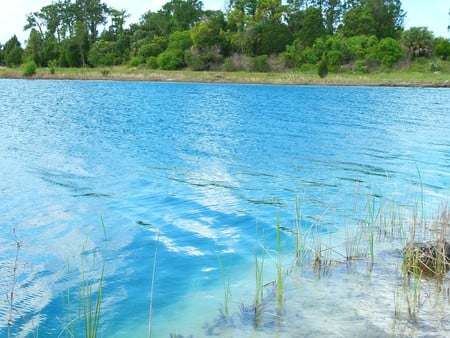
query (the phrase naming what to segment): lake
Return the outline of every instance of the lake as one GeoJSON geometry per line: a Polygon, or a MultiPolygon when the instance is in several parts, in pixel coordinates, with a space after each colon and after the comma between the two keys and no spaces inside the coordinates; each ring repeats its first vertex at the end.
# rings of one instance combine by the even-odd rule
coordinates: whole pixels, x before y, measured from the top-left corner
{"type": "MultiPolygon", "coordinates": [[[[104,336],[125,337],[146,337],[152,307],[152,334],[157,337],[175,335],[200,337],[219,329],[214,323],[224,309],[224,283],[231,289],[230,312],[235,313],[252,304],[255,292],[255,250],[265,252],[264,284],[277,278],[273,258],[277,249],[277,221],[281,230],[280,240],[286,264],[294,251],[297,212],[301,213],[300,230],[306,234],[313,232],[331,246],[359,224],[370,198],[395,200],[398,205],[420,204],[430,213],[448,201],[450,182],[450,90],[444,89],[366,87],[329,87],[87,81],[52,81],[0,80],[0,294],[0,336],[8,336],[8,320],[15,335],[66,336],[71,323],[77,328],[82,321],[75,319],[84,305],[81,290],[87,282],[94,298],[102,281],[102,306],[99,332],[104,336]]],[[[313,275],[299,287],[309,295],[310,312],[304,308],[295,321],[311,335],[350,333],[392,334],[391,328],[371,325],[366,318],[367,304],[342,292],[334,292],[334,302],[321,301],[327,282],[313,275]],[[331,309],[340,315],[330,332],[321,331],[331,309]]],[[[229,324],[220,335],[273,336],[275,328],[293,329],[283,323],[296,311],[293,303],[280,322],[260,326],[229,324]]],[[[349,288],[341,283],[349,275],[342,272],[327,280],[336,290],[349,288]]],[[[396,243],[397,256],[379,253],[396,274],[400,246],[396,243]]],[[[360,280],[362,272],[353,279],[368,295],[372,289],[360,280]]],[[[285,297],[295,298],[294,287],[296,281],[290,280],[285,297]]],[[[387,272],[384,268],[375,266],[372,281],[387,272]]],[[[439,329],[450,329],[448,320],[443,320],[439,329]]],[[[277,331],[279,335],[289,336],[289,331],[277,331]]]]}

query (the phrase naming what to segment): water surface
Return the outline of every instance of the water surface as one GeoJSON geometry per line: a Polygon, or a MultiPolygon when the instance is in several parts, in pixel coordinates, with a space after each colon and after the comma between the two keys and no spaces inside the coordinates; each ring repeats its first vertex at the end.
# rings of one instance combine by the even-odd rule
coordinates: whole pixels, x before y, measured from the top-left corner
{"type": "MultiPolygon", "coordinates": [[[[367,195],[386,196],[400,202],[424,200],[427,208],[446,202],[450,185],[450,94],[449,89],[279,86],[115,82],[104,81],[40,81],[0,80],[0,293],[5,295],[0,303],[0,335],[6,334],[9,316],[14,318],[13,332],[21,334],[34,330],[42,336],[59,335],[67,324],[67,291],[76,294],[82,278],[98,280],[103,262],[105,263],[102,328],[107,335],[126,336],[147,336],[151,281],[155,251],[157,259],[153,307],[153,334],[166,337],[171,333],[204,335],[203,324],[214,320],[223,301],[222,271],[218,259],[230,270],[234,307],[253,298],[253,253],[256,242],[256,230],[264,235],[266,246],[273,248],[276,214],[287,231],[294,226],[296,196],[300,199],[303,229],[308,230],[318,218],[328,219],[322,226],[323,233],[338,233],[346,227],[355,227],[367,195]],[[7,300],[14,284],[14,311],[7,300]],[[18,262],[15,280],[13,270],[16,256],[18,262]]],[[[292,247],[291,232],[285,231],[282,239],[287,253],[292,247]]]]}

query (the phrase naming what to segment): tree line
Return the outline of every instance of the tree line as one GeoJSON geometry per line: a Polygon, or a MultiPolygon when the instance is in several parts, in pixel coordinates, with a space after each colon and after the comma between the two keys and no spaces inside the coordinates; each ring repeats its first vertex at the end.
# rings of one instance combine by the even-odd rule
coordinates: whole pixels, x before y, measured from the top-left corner
{"type": "Polygon", "coordinates": [[[126,27],[125,23],[129,16],[126,11],[112,8],[99,0],[58,0],[26,16],[25,31],[29,31],[29,37],[24,49],[15,35],[0,47],[0,63],[10,67],[17,67],[25,62],[32,63],[38,67],[101,67],[119,65],[169,70],[187,68],[195,70],[221,70],[280,71],[288,69],[310,69],[319,66],[326,71],[350,70],[364,72],[381,68],[392,68],[403,58],[437,57],[450,60],[450,43],[446,38],[436,37],[427,27],[414,27],[404,31],[403,24],[405,14],[400,0],[275,0],[230,0],[225,12],[218,10],[205,10],[201,0],[172,0],[164,4],[160,10],[143,14],[138,23],[133,23],[126,27]]]}

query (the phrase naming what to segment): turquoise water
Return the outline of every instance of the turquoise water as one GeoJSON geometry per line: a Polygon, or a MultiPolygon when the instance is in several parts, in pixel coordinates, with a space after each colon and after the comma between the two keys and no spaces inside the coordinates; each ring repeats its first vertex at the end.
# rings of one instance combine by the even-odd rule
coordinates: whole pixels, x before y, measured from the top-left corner
{"type": "Polygon", "coordinates": [[[222,273],[218,257],[231,276],[234,307],[253,298],[253,256],[257,228],[268,247],[275,247],[275,221],[277,213],[285,229],[282,240],[287,252],[293,245],[290,230],[294,224],[296,194],[300,201],[305,230],[326,212],[334,221],[323,224],[324,233],[338,232],[358,219],[354,204],[364,204],[366,194],[391,197],[400,202],[424,199],[427,207],[446,202],[450,186],[450,93],[449,89],[277,86],[155,83],[0,80],[0,294],[0,335],[7,335],[8,320],[12,319],[12,332],[19,335],[37,331],[40,336],[58,336],[68,324],[67,291],[72,293],[72,308],[78,309],[77,297],[81,279],[94,281],[94,291],[104,262],[102,330],[106,336],[147,336],[151,283],[155,253],[157,257],[153,304],[153,335],[166,337],[171,333],[204,335],[203,325],[217,317],[223,301],[222,273]],[[7,300],[14,284],[13,305],[7,300]],[[17,256],[16,277],[13,267],[17,256]]]}

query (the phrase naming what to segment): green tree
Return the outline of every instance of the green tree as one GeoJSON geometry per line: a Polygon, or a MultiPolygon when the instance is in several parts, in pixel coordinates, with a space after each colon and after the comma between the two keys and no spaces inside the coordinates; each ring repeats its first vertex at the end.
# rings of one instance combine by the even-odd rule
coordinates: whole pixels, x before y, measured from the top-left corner
{"type": "Polygon", "coordinates": [[[115,64],[116,60],[116,55],[114,52],[114,42],[99,40],[93,45],[91,47],[88,53],[88,61],[90,65],[95,66],[111,66],[115,64]]]}
{"type": "Polygon", "coordinates": [[[36,65],[38,66],[42,66],[42,56],[43,42],[40,34],[37,30],[33,28],[30,33],[28,41],[27,46],[24,52],[24,58],[27,60],[33,60],[36,65]]]}
{"type": "Polygon", "coordinates": [[[93,44],[97,41],[98,35],[98,26],[106,24],[108,16],[110,10],[107,5],[99,0],[76,0],[76,10],[77,22],[82,22],[86,27],[85,31],[87,32],[89,44],[93,44]]]}
{"type": "Polygon", "coordinates": [[[248,38],[247,43],[249,43],[253,55],[266,55],[277,54],[285,51],[287,45],[291,44],[293,39],[292,35],[286,25],[280,22],[274,21],[264,20],[254,24],[251,28],[247,29],[248,38]]]}
{"type": "Polygon", "coordinates": [[[343,25],[341,28],[341,32],[347,37],[363,35],[371,36],[372,35],[376,35],[375,20],[369,8],[360,6],[356,6],[358,7],[354,7],[345,13],[343,17],[343,25]]]}
{"type": "Polygon", "coordinates": [[[326,30],[325,28],[321,11],[319,8],[312,7],[308,7],[305,11],[305,16],[303,21],[303,25],[301,29],[298,34],[298,36],[302,42],[304,46],[310,47],[314,44],[315,40],[326,35],[326,30]]]}
{"type": "Polygon", "coordinates": [[[324,23],[328,34],[330,35],[334,34],[336,30],[340,23],[343,11],[343,6],[342,8],[341,0],[328,0],[324,2],[322,10],[324,14],[324,23]]]}
{"type": "Polygon", "coordinates": [[[450,60],[450,41],[446,39],[441,37],[442,38],[437,38],[435,42],[434,54],[444,60],[450,60]]]}
{"type": "Polygon", "coordinates": [[[393,67],[401,58],[403,54],[402,48],[400,42],[392,38],[386,38],[379,41],[379,43],[375,46],[373,48],[371,55],[374,61],[389,69],[393,67]]]}
{"type": "Polygon", "coordinates": [[[403,28],[403,22],[405,14],[401,7],[401,0],[355,0],[353,1],[346,1],[342,7],[346,9],[343,18],[343,26],[341,29],[345,36],[366,35],[374,35],[379,39],[389,37],[398,38],[403,28]]]}
{"type": "Polygon", "coordinates": [[[3,65],[4,63],[4,47],[0,42],[0,65],[3,65]]]}
{"type": "Polygon", "coordinates": [[[424,27],[413,27],[403,32],[402,36],[402,40],[403,44],[407,50],[411,57],[416,57],[429,56],[432,54],[433,48],[434,37],[432,32],[428,28],[424,27]]]}
{"type": "Polygon", "coordinates": [[[172,0],[166,3],[162,8],[162,12],[168,16],[170,24],[170,32],[188,30],[192,28],[196,22],[198,22],[203,14],[203,3],[199,0],[172,0]]]}
{"type": "Polygon", "coordinates": [[[4,56],[5,62],[8,67],[15,67],[19,66],[22,62],[22,58],[23,52],[21,45],[16,35],[15,35],[5,43],[4,52],[4,56]]]}
{"type": "Polygon", "coordinates": [[[325,78],[328,74],[328,64],[326,60],[324,59],[323,59],[319,62],[318,67],[318,74],[320,78],[325,78]]]}
{"type": "Polygon", "coordinates": [[[394,38],[398,38],[403,28],[403,23],[405,14],[401,7],[401,0],[364,0],[363,2],[369,9],[374,19],[375,23],[375,31],[377,38],[381,39],[389,37],[394,38]]]}
{"type": "Polygon", "coordinates": [[[205,20],[197,23],[190,31],[191,38],[193,43],[193,47],[201,50],[202,49],[209,48],[215,46],[222,48],[224,41],[223,32],[225,28],[226,24],[224,16],[222,12],[219,11],[211,15],[205,20]]]}

